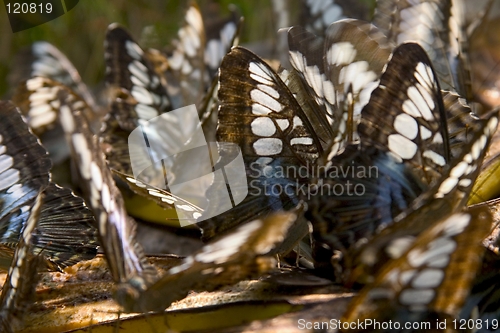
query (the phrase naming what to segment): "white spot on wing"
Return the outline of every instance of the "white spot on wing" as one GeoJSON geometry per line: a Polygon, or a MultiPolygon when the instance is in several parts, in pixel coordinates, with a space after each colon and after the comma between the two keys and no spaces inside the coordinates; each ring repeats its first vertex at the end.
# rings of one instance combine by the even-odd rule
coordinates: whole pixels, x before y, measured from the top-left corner
{"type": "Polygon", "coordinates": [[[346,66],[341,69],[339,73],[339,82],[344,84],[344,88],[347,89],[351,83],[352,87],[352,92],[355,94],[359,93],[361,89],[371,82],[376,80],[377,76],[374,72],[369,70],[369,65],[367,61],[357,61],[346,66]]]}
{"type": "Polygon", "coordinates": [[[305,145],[312,145],[313,141],[313,139],[309,137],[300,137],[296,138],[292,138],[290,141],[290,144],[293,145],[298,145],[296,144],[305,145]]]}
{"type": "Polygon", "coordinates": [[[418,80],[420,83],[425,85],[429,88],[433,88],[434,86],[434,76],[430,67],[426,66],[425,64],[420,62],[416,67],[416,76],[418,80]]]}
{"type": "Polygon", "coordinates": [[[157,116],[158,116],[158,111],[154,108],[150,106],[143,104],[136,104],[134,108],[139,118],[147,120],[149,120],[157,116]]]}
{"type": "Polygon", "coordinates": [[[293,121],[293,129],[297,129],[295,128],[303,126],[303,122],[302,121],[298,116],[294,116],[293,121]]]}
{"type": "Polygon", "coordinates": [[[50,112],[41,116],[31,117],[29,120],[29,124],[31,128],[36,128],[53,123],[57,118],[57,114],[54,112],[50,112]]]}
{"type": "Polygon", "coordinates": [[[421,115],[418,109],[414,103],[410,100],[405,100],[403,103],[402,108],[404,112],[413,117],[421,117],[421,115]]]}
{"type": "Polygon", "coordinates": [[[422,288],[434,288],[441,284],[442,280],[444,277],[444,273],[442,270],[433,268],[433,269],[428,268],[418,273],[412,281],[412,287],[419,289],[422,288]]]}
{"type": "Polygon", "coordinates": [[[253,105],[252,103],[252,113],[259,116],[264,115],[264,116],[267,115],[272,112],[271,110],[264,106],[258,103],[254,103],[253,105]]]}
{"type": "Polygon", "coordinates": [[[81,158],[81,162],[79,168],[80,168],[80,172],[83,178],[88,180],[91,176],[90,174],[91,152],[88,147],[86,139],[82,133],[75,133],[71,136],[72,144],[76,152],[81,158]]]}
{"type": "Polygon", "coordinates": [[[152,105],[154,102],[152,94],[146,89],[144,87],[140,86],[133,86],[131,93],[138,103],[140,103],[152,105]]]}
{"type": "Polygon", "coordinates": [[[444,166],[446,163],[445,158],[441,155],[431,150],[425,150],[422,155],[427,158],[434,162],[436,164],[440,166],[444,166]]]}
{"type": "Polygon", "coordinates": [[[66,105],[62,105],[60,109],[60,120],[64,129],[65,133],[71,133],[75,131],[75,127],[74,120],[71,109],[66,105]]]}
{"type": "Polygon", "coordinates": [[[355,57],[357,52],[352,43],[348,42],[339,42],[332,45],[331,47],[327,52],[327,58],[329,63],[339,66],[344,65],[351,64],[355,57]]]}
{"type": "Polygon", "coordinates": [[[404,159],[410,159],[414,157],[417,151],[417,146],[415,143],[401,135],[397,134],[393,134],[388,136],[388,146],[391,151],[399,156],[404,159]]]}
{"type": "Polygon", "coordinates": [[[125,43],[125,47],[127,51],[128,55],[137,60],[141,60],[142,56],[144,53],[142,49],[135,43],[131,41],[127,40],[125,43]]]}
{"type": "Polygon", "coordinates": [[[439,188],[437,193],[435,195],[436,198],[441,198],[443,197],[454,189],[458,183],[458,178],[450,177],[449,177],[442,182],[439,188]]]}
{"type": "Polygon", "coordinates": [[[260,81],[253,77],[255,80],[265,84],[269,84],[270,82],[272,85],[272,81],[270,78],[273,76],[266,70],[268,69],[259,64],[252,62],[249,65],[249,71],[256,76],[260,77],[263,82],[260,81]]]}
{"type": "Polygon", "coordinates": [[[445,221],[444,228],[445,235],[450,236],[458,235],[458,234],[462,233],[469,224],[471,221],[471,214],[458,213],[453,215],[445,221]]]}
{"type": "Polygon", "coordinates": [[[408,263],[413,267],[417,268],[422,266],[425,263],[431,262],[435,259],[444,256],[449,257],[452,252],[456,249],[456,244],[453,240],[446,237],[440,237],[430,242],[426,250],[422,251],[419,249],[415,249],[410,251],[407,256],[408,263]]]}
{"type": "Polygon", "coordinates": [[[427,128],[426,127],[421,125],[420,128],[420,136],[422,140],[426,140],[428,139],[432,136],[432,132],[427,128]]]}
{"type": "Polygon", "coordinates": [[[270,109],[277,112],[281,111],[283,107],[278,101],[272,98],[272,97],[258,89],[253,89],[250,93],[252,100],[260,104],[261,104],[270,109]]]}
{"type": "Polygon", "coordinates": [[[289,126],[290,124],[288,120],[289,119],[275,119],[279,127],[282,131],[286,130],[289,126]]]}
{"type": "Polygon", "coordinates": [[[41,77],[36,77],[26,81],[26,86],[28,90],[32,91],[36,91],[40,88],[43,87],[44,81],[45,80],[41,77]]]}
{"type": "Polygon", "coordinates": [[[401,292],[399,297],[399,301],[405,305],[422,305],[430,303],[434,297],[435,293],[432,289],[406,289],[401,292]]]}
{"type": "Polygon", "coordinates": [[[265,117],[257,117],[252,121],[251,126],[252,133],[258,136],[262,136],[267,137],[274,135],[276,132],[276,128],[271,118],[265,117]]]}
{"type": "Polygon", "coordinates": [[[434,118],[432,111],[432,110],[429,109],[429,106],[424,98],[421,94],[419,90],[414,86],[410,86],[407,91],[407,94],[417,108],[419,112],[420,116],[429,121],[432,121],[434,118]]]}
{"type": "Polygon", "coordinates": [[[128,66],[128,68],[131,74],[142,82],[141,86],[145,86],[144,85],[149,83],[149,78],[147,68],[145,65],[138,61],[132,61],[128,66]]]}
{"type": "Polygon", "coordinates": [[[411,140],[413,140],[417,137],[418,133],[418,125],[415,119],[407,114],[405,113],[401,113],[395,118],[394,123],[394,127],[398,132],[406,137],[411,140]]]}
{"type": "Polygon", "coordinates": [[[281,153],[283,147],[282,146],[282,142],[280,139],[276,138],[262,138],[253,143],[253,147],[257,155],[264,156],[275,155],[281,153]]]}
{"type": "Polygon", "coordinates": [[[280,96],[278,92],[271,86],[262,84],[258,84],[257,87],[257,88],[266,93],[275,99],[278,99],[280,96]]]}
{"type": "Polygon", "coordinates": [[[91,162],[90,170],[92,183],[96,188],[96,189],[100,191],[102,188],[103,181],[102,174],[100,169],[94,161],[91,162]]]}
{"type": "MultiPolygon", "coordinates": [[[[13,166],[14,162],[14,160],[11,156],[5,155],[0,155],[0,174],[4,172],[6,170],[13,166]]],[[[4,147],[6,146],[2,146],[0,147],[4,147]]]]}

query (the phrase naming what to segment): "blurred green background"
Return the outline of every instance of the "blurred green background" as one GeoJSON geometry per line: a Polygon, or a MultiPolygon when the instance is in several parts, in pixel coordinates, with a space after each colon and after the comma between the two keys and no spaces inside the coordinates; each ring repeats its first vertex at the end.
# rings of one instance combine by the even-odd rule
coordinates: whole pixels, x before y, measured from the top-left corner
{"type": "MultiPolygon", "coordinates": [[[[8,87],[7,76],[16,54],[21,48],[29,46],[33,41],[42,40],[50,42],[60,49],[74,64],[79,71],[85,83],[92,87],[98,87],[104,75],[103,52],[103,42],[107,26],[114,22],[118,22],[127,28],[138,42],[144,47],[154,47],[159,49],[170,44],[183,20],[184,12],[190,2],[179,0],[166,1],[152,0],[127,1],[123,0],[102,1],[91,0],[80,0],[76,7],[61,17],[36,27],[16,33],[12,33],[4,6],[0,6],[0,96],[5,96],[13,87],[8,87]]],[[[263,42],[272,43],[276,35],[271,0],[231,0],[209,1],[197,1],[206,20],[214,16],[208,13],[219,12],[223,15],[229,13],[228,7],[233,3],[245,19],[241,42],[242,44],[263,42]]],[[[286,0],[292,9],[293,13],[297,13],[300,2],[296,0],[286,0]]]]}

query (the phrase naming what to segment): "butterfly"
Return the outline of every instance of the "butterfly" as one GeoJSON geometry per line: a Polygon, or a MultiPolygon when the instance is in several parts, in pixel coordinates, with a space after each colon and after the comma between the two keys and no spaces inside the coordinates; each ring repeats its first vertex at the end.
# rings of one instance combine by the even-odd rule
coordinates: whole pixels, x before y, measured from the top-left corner
{"type": "MultiPolygon", "coordinates": [[[[382,1],[378,3],[374,22],[380,26],[391,38],[398,42],[409,41],[418,41],[428,53],[435,68],[445,98],[447,94],[458,94],[474,112],[481,113],[472,93],[472,85],[471,62],[469,58],[469,44],[477,42],[478,38],[472,38],[471,31],[475,31],[475,26],[485,18],[486,13],[490,11],[492,3],[490,2],[480,9],[480,13],[468,24],[465,18],[465,9],[462,3],[449,1],[435,2],[404,2],[382,1]]],[[[488,171],[479,176],[484,179],[483,183],[488,181],[488,171]]],[[[480,191],[478,183],[472,192],[476,200],[478,200],[474,193],[480,191]]]]}
{"type": "MultiPolygon", "coordinates": [[[[51,163],[45,150],[31,131],[20,114],[18,109],[10,102],[2,101],[0,105],[0,113],[4,120],[0,126],[0,172],[2,181],[0,183],[1,210],[0,217],[0,243],[6,247],[14,249],[28,218],[30,204],[37,196],[41,188],[45,188],[45,199],[40,214],[40,221],[34,235],[36,241],[33,251],[46,259],[46,264],[52,269],[61,269],[82,260],[87,260],[92,258],[96,255],[98,246],[93,216],[86,206],[82,199],[74,195],[69,189],[60,187],[50,181],[51,177],[50,171],[51,163]]],[[[7,256],[5,265],[2,261],[2,267],[8,267],[11,257],[7,256]]]]}
{"type": "MultiPolygon", "coordinates": [[[[291,92],[274,70],[255,54],[243,48],[235,47],[227,54],[221,63],[219,97],[221,104],[218,115],[219,121],[217,133],[217,141],[238,144],[241,149],[246,169],[248,195],[245,200],[234,208],[223,214],[197,224],[203,229],[203,238],[208,239],[243,222],[264,216],[270,212],[294,207],[299,203],[295,187],[300,186],[301,176],[296,172],[299,165],[306,169],[314,163],[322,151],[320,140],[316,135],[310,122],[291,92]]],[[[210,195],[210,188],[207,194],[211,205],[217,205],[218,197],[210,195]]],[[[213,192],[226,184],[213,183],[212,188],[213,192]]]]}
{"type": "Polygon", "coordinates": [[[154,280],[156,272],[147,262],[142,251],[142,247],[135,241],[135,222],[131,220],[126,211],[121,194],[115,183],[111,172],[107,165],[103,152],[98,142],[98,137],[91,132],[87,121],[78,107],[78,100],[74,100],[68,90],[60,89],[57,93],[61,103],[59,119],[83,184],[83,188],[90,207],[96,217],[99,234],[111,274],[118,285],[117,298],[126,298],[137,290],[145,289],[149,283],[154,280]]]}
{"type": "MultiPolygon", "coordinates": [[[[445,108],[447,115],[448,131],[450,135],[450,140],[454,140],[455,132],[462,132],[475,120],[467,117],[467,111],[458,112],[460,108],[469,108],[474,112],[477,106],[472,103],[471,86],[470,62],[468,58],[468,35],[463,4],[449,1],[434,2],[418,1],[414,2],[385,0],[378,1],[373,22],[387,38],[391,43],[400,44],[404,42],[416,42],[420,44],[429,56],[442,91],[445,108]],[[450,106],[451,102],[457,104],[457,97],[460,105],[450,106]]],[[[451,150],[451,154],[456,157],[456,151],[451,150]]],[[[450,144],[455,145],[455,141],[450,144]]]]}
{"type": "MultiPolygon", "coordinates": [[[[302,80],[309,94],[315,97],[316,103],[327,117],[333,132],[333,139],[324,139],[330,147],[329,157],[335,156],[347,143],[357,139],[356,130],[361,109],[368,101],[370,94],[376,86],[381,72],[389,57],[393,46],[375,26],[359,20],[347,19],[332,23],[326,31],[325,39],[318,38],[300,27],[293,27],[288,30],[288,39],[290,62],[294,69],[302,80]]],[[[306,98],[298,98],[299,102],[306,98]]]]}
{"type": "Polygon", "coordinates": [[[193,5],[187,8],[184,25],[179,29],[178,39],[173,42],[174,47],[170,55],[154,50],[143,50],[124,29],[115,24],[109,26],[106,38],[105,56],[107,69],[106,82],[108,86],[118,90],[115,95],[119,96],[123,101],[119,104],[123,109],[130,108],[129,113],[132,121],[131,125],[126,123],[125,117],[121,117],[119,112],[115,113],[122,127],[126,129],[137,126],[135,119],[143,119],[148,120],[161,113],[192,104],[201,105],[202,99],[211,86],[222,57],[236,41],[238,28],[235,15],[230,19],[215,23],[213,29],[206,31],[201,14],[197,6],[193,5]],[[166,63],[162,66],[158,66],[157,62],[166,63]],[[126,94],[126,97],[119,94],[126,94]]]}
{"type": "MultiPolygon", "coordinates": [[[[26,81],[25,85],[30,88],[31,94],[35,96],[40,95],[47,97],[47,91],[50,91],[50,104],[58,106],[57,111],[56,119],[59,119],[59,107],[61,103],[60,96],[58,96],[58,91],[65,91],[71,101],[71,106],[80,111],[85,119],[88,120],[88,115],[91,111],[88,105],[82,99],[66,86],[47,78],[37,77],[26,81]]],[[[154,186],[137,181],[130,174],[120,173],[119,171],[115,172],[125,181],[130,184],[141,184],[141,186],[136,186],[136,191],[141,191],[148,186],[150,192],[144,191],[145,195],[156,198],[162,206],[175,212],[172,202],[183,202],[184,206],[180,204],[175,207],[186,207],[186,211],[196,214],[200,209],[194,205],[170,194],[163,194],[159,195],[154,186]]],[[[116,144],[113,142],[104,144],[105,151],[116,151],[121,147],[128,152],[128,148],[127,141],[128,135],[125,131],[121,141],[118,139],[116,144]]],[[[123,165],[130,169],[130,160],[123,165]]],[[[110,164],[114,167],[120,169],[116,164],[110,164]]],[[[61,145],[60,140],[57,145],[61,145]]]]}
{"type": "MultiPolygon", "coordinates": [[[[445,322],[448,328],[452,327],[452,320],[456,319],[464,303],[477,270],[480,268],[483,251],[482,240],[490,230],[492,219],[490,214],[486,208],[472,208],[465,212],[450,213],[433,221],[421,234],[412,239],[402,237],[393,239],[393,252],[399,252],[398,258],[387,261],[375,278],[373,282],[362,289],[349,305],[341,321],[347,323],[368,319],[386,323],[391,320],[394,330],[411,331],[412,323],[419,322],[428,329],[444,329],[436,326],[439,321],[445,322]]],[[[367,329],[381,331],[380,327],[368,325],[367,329]]]]}

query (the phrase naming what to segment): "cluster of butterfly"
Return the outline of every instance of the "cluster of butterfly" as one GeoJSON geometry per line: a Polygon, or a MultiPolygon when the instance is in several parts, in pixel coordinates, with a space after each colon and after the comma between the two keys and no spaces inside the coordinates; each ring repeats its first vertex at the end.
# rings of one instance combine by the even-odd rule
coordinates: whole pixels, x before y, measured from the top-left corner
{"type": "MultiPolygon", "coordinates": [[[[298,26],[287,29],[288,59],[277,72],[250,50],[236,46],[239,32],[236,16],[217,24],[217,34],[209,36],[197,6],[190,6],[178,39],[170,53],[142,49],[124,29],[114,24],[108,28],[105,47],[106,77],[111,104],[100,129],[96,125],[100,112],[69,61],[48,43],[33,45],[33,77],[23,83],[13,100],[27,117],[26,122],[48,147],[51,156],[64,153],[57,135],[66,136],[67,149],[77,168],[85,198],[94,216],[73,193],[50,183],[50,159],[13,105],[4,101],[0,108],[10,122],[0,128],[0,160],[3,240],[12,261],[8,282],[2,293],[2,320],[19,314],[20,302],[33,292],[39,260],[58,268],[95,255],[98,234],[117,288],[116,299],[127,312],[161,311],[193,289],[212,290],[273,268],[273,255],[289,253],[309,232],[308,222],[312,225],[311,255],[299,254],[320,274],[350,287],[364,286],[348,307],[341,321],[350,322],[367,318],[382,321],[429,321],[469,317],[476,306],[484,319],[497,316],[496,293],[490,293],[495,273],[478,280],[475,273],[497,262],[496,254],[488,252],[482,265],[483,241],[491,230],[492,218],[486,207],[464,207],[499,119],[496,111],[479,118],[471,113],[464,18],[459,5],[451,1],[379,1],[373,23],[344,18],[344,7],[334,2],[304,1],[312,14],[303,23],[318,35],[298,26]],[[140,125],[159,150],[151,154],[168,155],[170,141],[186,140],[182,118],[168,118],[180,129],[179,133],[163,133],[146,121],[192,102],[199,107],[201,124],[210,141],[237,143],[242,151],[250,193],[242,202],[226,213],[198,223],[208,244],[160,277],[145,259],[140,245],[135,240],[135,224],[127,213],[117,180],[127,183],[133,191],[170,210],[181,207],[194,218],[204,213],[199,207],[156,186],[152,178],[133,178],[127,136],[140,125]],[[72,224],[62,224],[71,213],[72,224]],[[20,272],[30,277],[21,283],[20,272]],[[44,135],[56,140],[44,142],[44,135]]],[[[212,207],[219,205],[218,191],[227,184],[214,182],[206,195],[212,207]]],[[[222,159],[231,153],[220,143],[218,153],[222,159]]]]}

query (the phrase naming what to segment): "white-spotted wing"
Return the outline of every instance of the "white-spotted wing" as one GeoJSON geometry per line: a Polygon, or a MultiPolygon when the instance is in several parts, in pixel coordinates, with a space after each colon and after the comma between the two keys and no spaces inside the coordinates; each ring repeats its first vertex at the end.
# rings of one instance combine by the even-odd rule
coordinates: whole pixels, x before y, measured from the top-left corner
{"type": "Polygon", "coordinates": [[[191,3],[186,11],[183,24],[179,30],[176,38],[167,49],[167,55],[162,54],[168,66],[162,70],[162,74],[166,79],[166,86],[174,109],[194,104],[198,107],[198,112],[207,141],[215,141],[215,134],[217,123],[217,115],[218,101],[217,96],[218,84],[218,70],[223,57],[234,46],[238,45],[242,20],[235,10],[230,9],[231,13],[229,17],[221,18],[219,12],[209,9],[204,18],[197,5],[191,3]]]}
{"type": "Polygon", "coordinates": [[[280,76],[294,94],[295,98],[309,118],[316,120],[315,130],[321,141],[322,145],[325,149],[335,141],[341,141],[336,136],[340,127],[338,120],[342,118],[337,109],[335,103],[336,98],[334,87],[328,76],[324,59],[324,39],[316,36],[299,26],[295,26],[288,30],[288,37],[289,59],[292,69],[280,72],[280,76]],[[287,74],[286,78],[283,74],[287,74]]]}
{"type": "MultiPolygon", "coordinates": [[[[297,193],[302,183],[307,181],[307,170],[315,164],[322,151],[321,143],[314,131],[314,126],[299,105],[291,92],[275,72],[260,58],[246,49],[236,47],[224,58],[221,64],[219,98],[220,102],[217,141],[235,143],[240,146],[245,164],[249,189],[249,194],[243,202],[228,212],[208,221],[201,222],[204,238],[211,238],[217,233],[233,226],[269,213],[273,211],[292,208],[299,203],[297,193]],[[297,172],[298,166],[303,166],[302,175],[297,172]]],[[[215,198],[208,195],[210,202],[217,202],[215,198]]]]}
{"type": "Polygon", "coordinates": [[[192,290],[212,291],[226,285],[230,285],[245,279],[256,277],[277,266],[273,255],[279,251],[279,247],[284,241],[289,228],[294,224],[301,212],[302,207],[298,208],[287,212],[276,212],[264,218],[246,222],[228,233],[210,241],[199,250],[184,259],[181,264],[172,268],[162,277],[134,300],[133,305],[135,311],[160,311],[169,306],[172,302],[183,298],[192,290]]]}
{"type": "Polygon", "coordinates": [[[466,146],[473,138],[475,129],[481,121],[479,117],[475,115],[470,105],[465,98],[452,91],[442,91],[443,100],[443,104],[446,111],[449,140],[450,154],[452,159],[456,158],[462,154],[466,146]]]}
{"type": "Polygon", "coordinates": [[[90,130],[86,121],[65,90],[61,90],[59,94],[61,102],[60,115],[60,120],[82,181],[82,187],[86,194],[88,204],[96,217],[101,243],[105,253],[110,271],[114,279],[118,284],[118,301],[122,303],[129,293],[137,289],[144,289],[153,278],[153,273],[142,252],[142,247],[135,241],[135,223],[126,212],[121,194],[114,182],[113,177],[106,163],[104,154],[98,142],[98,138],[90,130]]]}
{"type": "Polygon", "coordinates": [[[53,163],[57,165],[69,157],[69,150],[63,139],[63,133],[58,120],[60,103],[57,97],[57,91],[62,88],[70,89],[75,99],[81,100],[80,107],[86,118],[95,126],[97,126],[97,110],[89,105],[80,95],[67,86],[51,78],[39,76],[30,78],[19,85],[13,97],[13,101],[19,108],[33,131],[40,139],[49,152],[49,155],[53,163]]]}
{"type": "Polygon", "coordinates": [[[335,156],[347,143],[358,139],[356,132],[360,119],[361,110],[367,103],[371,93],[378,83],[382,70],[388,59],[393,46],[375,26],[362,21],[349,19],[336,22],[328,27],[324,41],[300,27],[291,27],[288,32],[288,39],[290,58],[290,63],[297,72],[313,99],[326,116],[333,131],[332,137],[327,138],[326,142],[330,147],[328,156],[335,156]]]}
{"type": "Polygon", "coordinates": [[[165,84],[154,68],[152,63],[143,50],[133,39],[126,30],[115,23],[108,27],[105,46],[106,78],[107,87],[111,90],[112,108],[116,108],[115,116],[121,127],[130,131],[143,122],[155,117],[164,112],[171,110],[172,106],[166,90],[165,84]]]}
{"type": "MultiPolygon", "coordinates": [[[[164,78],[155,70],[154,65],[146,53],[132,38],[126,30],[116,24],[111,24],[106,35],[106,51],[105,55],[107,71],[106,82],[116,93],[112,98],[109,112],[104,119],[104,124],[101,128],[100,136],[109,167],[131,177],[133,173],[131,164],[128,139],[131,132],[139,126],[143,126],[143,130],[148,134],[148,140],[158,140],[155,146],[162,147],[165,151],[169,151],[168,142],[186,142],[190,137],[184,137],[184,129],[179,118],[172,117],[171,121],[176,123],[171,127],[179,130],[164,133],[150,127],[148,121],[160,115],[172,110],[172,103],[168,94],[164,78]]],[[[138,191],[140,191],[134,182],[128,184],[138,191]]],[[[150,179],[140,179],[147,183],[150,179]]],[[[164,174],[160,169],[159,174],[164,174]]],[[[186,126],[193,126],[191,123],[186,126]]]]}
{"type": "Polygon", "coordinates": [[[125,181],[134,192],[148,198],[154,198],[155,201],[161,208],[174,210],[175,208],[176,213],[183,212],[183,218],[195,221],[203,214],[203,209],[202,209],[191,202],[175,195],[165,190],[143,182],[130,175],[125,174],[116,170],[112,170],[113,173],[122,180],[125,181]]]}
{"type": "Polygon", "coordinates": [[[409,43],[402,45],[395,49],[377,87],[372,94],[369,102],[362,112],[362,119],[358,129],[362,146],[366,144],[388,152],[395,158],[411,165],[414,170],[421,173],[420,178],[422,182],[429,184],[440,175],[440,171],[450,159],[446,118],[444,107],[439,85],[432,65],[424,50],[416,44],[409,43]],[[384,121],[380,121],[383,115],[384,121]]]}
{"type": "Polygon", "coordinates": [[[48,185],[50,180],[49,172],[52,165],[46,151],[40,144],[35,136],[30,133],[28,127],[12,103],[2,101],[0,104],[0,110],[3,120],[0,124],[0,161],[2,161],[0,171],[0,191],[2,207],[0,211],[0,219],[2,219],[12,210],[34,199],[38,194],[40,188],[48,185]]]}
{"type": "Polygon", "coordinates": [[[441,175],[441,170],[449,160],[447,142],[448,138],[441,95],[429,60],[424,51],[416,44],[403,44],[394,51],[389,62],[381,76],[379,85],[373,92],[367,105],[363,109],[359,128],[360,144],[347,146],[344,152],[330,160],[331,166],[321,175],[317,185],[322,194],[314,196],[309,203],[311,210],[306,213],[315,226],[315,233],[319,239],[326,238],[324,246],[337,248],[343,243],[347,248],[361,236],[374,233],[379,227],[389,224],[397,214],[408,208],[410,203],[426,190],[431,182],[437,180],[441,175]],[[343,240],[338,244],[332,244],[332,239],[343,240]]]}
{"type": "MultiPolygon", "coordinates": [[[[368,318],[382,322],[398,322],[401,326],[394,331],[412,331],[404,326],[408,322],[427,322],[427,329],[440,329],[436,327],[437,319],[448,319],[447,326],[453,328],[451,320],[456,319],[470,290],[471,284],[480,266],[484,248],[481,242],[490,230],[492,219],[487,209],[475,207],[467,212],[451,214],[437,220],[411,243],[404,239],[393,247],[394,252],[398,251],[402,254],[399,258],[387,261],[372,283],[363,288],[359,294],[352,300],[341,320],[347,322],[363,321],[368,318]]],[[[374,326],[367,328],[379,332],[374,326]]]]}
{"type": "Polygon", "coordinates": [[[21,52],[17,57],[10,74],[11,86],[16,88],[12,100],[21,110],[32,130],[40,139],[49,152],[51,160],[57,165],[64,160],[69,157],[69,151],[64,143],[62,131],[57,118],[59,105],[54,92],[51,88],[53,84],[44,85],[44,79],[70,88],[74,94],[83,100],[88,107],[85,114],[91,123],[95,124],[99,117],[101,109],[90,90],[82,80],[77,70],[68,58],[52,44],[43,41],[39,41],[32,44],[30,48],[21,52]]]}
{"type": "Polygon", "coordinates": [[[343,20],[329,26],[327,31],[324,54],[328,79],[333,83],[336,94],[335,104],[343,117],[335,120],[345,128],[342,134],[351,142],[357,138],[356,128],[359,123],[361,110],[369,101],[371,92],[376,88],[394,45],[373,25],[359,20],[343,20]]]}
{"type": "Polygon", "coordinates": [[[28,210],[28,218],[22,232],[13,256],[12,264],[10,266],[8,274],[0,296],[0,324],[3,332],[13,332],[22,327],[22,319],[34,299],[36,286],[38,281],[37,276],[37,268],[41,262],[42,257],[32,254],[33,240],[33,234],[39,220],[44,197],[42,191],[37,197],[28,210]]]}
{"type": "MultiPolygon", "coordinates": [[[[78,71],[68,58],[58,49],[53,45],[44,41],[39,41],[32,44],[29,49],[23,51],[15,58],[15,62],[9,75],[10,85],[14,87],[23,81],[35,77],[43,77],[51,79],[68,87],[82,98],[93,110],[97,110],[97,104],[92,94],[89,89],[82,80],[78,71]]],[[[36,131],[36,126],[29,125],[37,132],[36,131]]]]}
{"type": "Polygon", "coordinates": [[[206,42],[204,54],[204,61],[209,73],[209,77],[210,81],[216,76],[222,60],[226,53],[234,46],[239,45],[239,31],[242,18],[238,15],[236,11],[230,8],[231,13],[228,18],[206,20],[205,24],[206,42]]]}
{"type": "Polygon", "coordinates": [[[443,173],[442,177],[420,196],[412,202],[409,208],[394,218],[393,223],[369,239],[360,239],[357,246],[353,247],[345,257],[345,280],[349,280],[349,285],[355,282],[364,283],[372,280],[377,271],[387,260],[399,258],[402,254],[400,250],[395,251],[399,245],[404,243],[408,244],[431,225],[435,221],[461,210],[465,206],[475,180],[480,171],[480,167],[488,148],[489,143],[498,123],[498,111],[487,119],[481,119],[469,130],[473,133],[473,137],[463,150],[461,155],[453,160],[443,173]]]}

